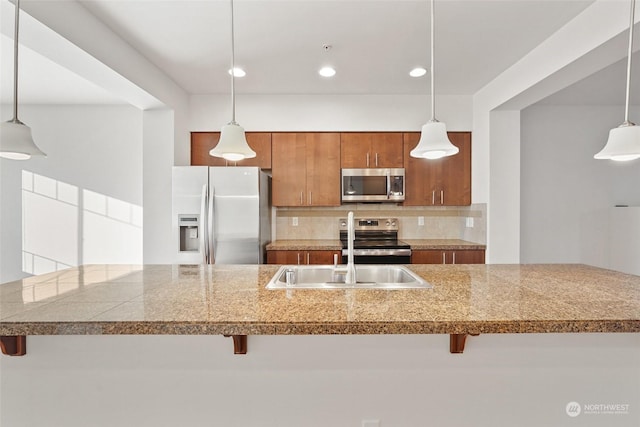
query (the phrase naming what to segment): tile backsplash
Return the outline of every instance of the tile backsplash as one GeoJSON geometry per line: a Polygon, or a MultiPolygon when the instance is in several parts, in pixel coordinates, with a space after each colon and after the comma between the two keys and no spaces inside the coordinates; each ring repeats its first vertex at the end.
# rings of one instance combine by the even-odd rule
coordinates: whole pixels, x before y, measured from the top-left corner
{"type": "Polygon", "coordinates": [[[348,211],[354,211],[355,218],[382,218],[391,217],[399,219],[399,238],[404,239],[459,239],[482,244],[486,244],[486,204],[474,204],[470,206],[452,207],[409,207],[381,204],[354,204],[331,208],[275,208],[275,240],[325,239],[338,239],[339,233],[338,218],[346,218],[348,211]],[[424,225],[419,225],[420,216],[424,218],[424,225]],[[467,226],[469,221],[474,222],[472,227],[467,226]]]}

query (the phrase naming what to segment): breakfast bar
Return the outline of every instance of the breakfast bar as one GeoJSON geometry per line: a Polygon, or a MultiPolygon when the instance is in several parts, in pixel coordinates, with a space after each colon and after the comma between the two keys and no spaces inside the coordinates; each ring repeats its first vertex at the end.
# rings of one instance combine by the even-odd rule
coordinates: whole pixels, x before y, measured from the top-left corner
{"type": "Polygon", "coordinates": [[[246,337],[253,335],[312,335],[449,334],[451,353],[462,353],[467,336],[482,334],[560,333],[640,333],[640,277],[583,265],[565,264],[544,265],[407,265],[409,269],[432,285],[431,289],[365,289],[356,287],[345,289],[266,289],[266,285],[280,266],[272,265],[87,265],[16,281],[0,286],[0,334],[3,354],[24,355],[27,350],[27,337],[33,335],[221,335],[233,337],[235,353],[244,354],[250,346],[246,337]]]}

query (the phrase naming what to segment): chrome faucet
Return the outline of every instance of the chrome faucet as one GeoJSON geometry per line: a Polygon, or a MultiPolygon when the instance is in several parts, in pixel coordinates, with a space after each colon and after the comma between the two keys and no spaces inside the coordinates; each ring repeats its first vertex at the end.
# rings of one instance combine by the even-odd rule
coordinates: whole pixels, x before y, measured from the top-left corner
{"type": "Polygon", "coordinates": [[[356,284],[356,272],[354,262],[354,248],[355,232],[354,215],[352,211],[349,211],[347,219],[347,270],[345,280],[345,284],[356,284]]]}

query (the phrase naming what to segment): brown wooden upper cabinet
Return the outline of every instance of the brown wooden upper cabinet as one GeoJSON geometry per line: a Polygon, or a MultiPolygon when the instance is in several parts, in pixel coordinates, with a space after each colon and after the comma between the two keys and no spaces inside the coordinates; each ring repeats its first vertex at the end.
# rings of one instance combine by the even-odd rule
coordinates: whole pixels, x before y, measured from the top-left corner
{"type": "Polygon", "coordinates": [[[272,133],[272,206],[340,206],[340,133],[321,133],[305,132],[303,133],[272,133]]]}
{"type": "Polygon", "coordinates": [[[272,155],[271,144],[271,133],[259,132],[250,132],[246,133],[246,137],[248,144],[256,153],[256,157],[235,162],[226,160],[222,158],[210,156],[209,151],[217,145],[220,137],[220,132],[191,132],[191,165],[206,166],[257,166],[263,169],[271,169],[271,159],[272,155]]]}
{"type": "Polygon", "coordinates": [[[356,132],[352,133],[341,133],[341,168],[401,168],[404,166],[403,155],[403,140],[402,133],[382,132],[375,132],[369,133],[356,132]]]}
{"type": "Polygon", "coordinates": [[[417,145],[421,133],[404,133],[405,175],[405,206],[462,206],[471,204],[471,132],[448,132],[449,140],[460,149],[458,154],[440,159],[432,160],[414,158],[410,156],[410,151],[417,145]]]}

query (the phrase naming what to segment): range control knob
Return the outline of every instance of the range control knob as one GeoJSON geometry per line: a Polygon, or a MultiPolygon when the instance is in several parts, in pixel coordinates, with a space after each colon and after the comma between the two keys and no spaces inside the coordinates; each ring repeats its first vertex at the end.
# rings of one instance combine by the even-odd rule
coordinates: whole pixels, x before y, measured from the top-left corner
{"type": "Polygon", "coordinates": [[[386,226],[390,226],[391,225],[390,221],[386,221],[386,226]]]}
{"type": "Polygon", "coordinates": [[[394,227],[396,226],[396,222],[394,220],[391,225],[394,227]]]}
{"type": "Polygon", "coordinates": [[[342,221],[341,223],[341,227],[346,227],[347,225],[346,221],[342,221]]]}

